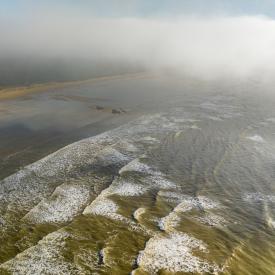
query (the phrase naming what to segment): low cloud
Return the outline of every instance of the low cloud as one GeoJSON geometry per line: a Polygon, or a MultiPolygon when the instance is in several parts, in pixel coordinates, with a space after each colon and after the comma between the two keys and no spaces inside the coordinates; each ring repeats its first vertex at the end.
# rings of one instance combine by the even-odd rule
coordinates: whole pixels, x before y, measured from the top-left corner
{"type": "Polygon", "coordinates": [[[0,60],[5,60],[5,67],[10,60],[25,59],[36,60],[42,64],[56,60],[71,60],[93,64],[100,63],[106,63],[120,66],[120,64],[151,70],[170,70],[174,72],[189,74],[205,78],[212,78],[224,76],[239,77],[248,77],[254,74],[271,77],[275,71],[275,21],[266,17],[254,16],[226,17],[185,17],[174,19],[154,18],[99,18],[77,17],[61,14],[58,16],[52,15],[32,17],[28,19],[9,22],[9,20],[1,21],[0,33],[1,37],[0,60]]]}

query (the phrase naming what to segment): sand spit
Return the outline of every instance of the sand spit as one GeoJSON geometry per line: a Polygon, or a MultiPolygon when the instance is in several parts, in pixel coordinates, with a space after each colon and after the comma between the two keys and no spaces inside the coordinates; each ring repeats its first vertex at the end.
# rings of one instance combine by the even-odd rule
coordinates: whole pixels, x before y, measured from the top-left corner
{"type": "Polygon", "coordinates": [[[125,74],[110,76],[105,76],[93,78],[85,80],[78,81],[58,82],[49,83],[43,84],[35,84],[28,86],[21,86],[17,87],[5,88],[0,89],[0,100],[7,100],[16,98],[39,92],[48,91],[46,90],[61,88],[77,86],[85,84],[97,83],[98,82],[112,80],[116,80],[132,78],[146,77],[146,73],[135,73],[131,74],[125,74]]]}

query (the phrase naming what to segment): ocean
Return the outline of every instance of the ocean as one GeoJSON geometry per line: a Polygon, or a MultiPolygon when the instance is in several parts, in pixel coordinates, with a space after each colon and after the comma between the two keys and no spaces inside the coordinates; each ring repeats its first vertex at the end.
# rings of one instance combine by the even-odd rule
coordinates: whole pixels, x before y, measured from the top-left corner
{"type": "Polygon", "coordinates": [[[241,81],[236,79],[204,80],[168,75],[143,75],[55,89],[1,102],[0,137],[0,274],[240,274],[245,275],[254,274],[265,275],[275,274],[275,110],[271,84],[251,79],[241,81]]]}

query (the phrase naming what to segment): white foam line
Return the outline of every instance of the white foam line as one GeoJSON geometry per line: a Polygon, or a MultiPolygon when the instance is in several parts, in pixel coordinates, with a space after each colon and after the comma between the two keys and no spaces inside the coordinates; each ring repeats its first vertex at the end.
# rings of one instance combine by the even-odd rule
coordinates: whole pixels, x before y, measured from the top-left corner
{"type": "Polygon", "coordinates": [[[134,218],[138,221],[139,221],[142,215],[146,213],[146,209],[144,208],[138,208],[138,210],[137,208],[133,214],[134,218]]]}
{"type": "Polygon", "coordinates": [[[121,169],[120,168],[119,174],[122,175],[126,172],[137,172],[143,174],[143,178],[141,180],[145,182],[148,186],[148,189],[152,189],[156,188],[161,189],[168,189],[175,188],[177,187],[175,183],[165,178],[165,175],[161,172],[143,162],[142,162],[140,158],[137,158],[132,161],[121,169]]]}
{"type": "Polygon", "coordinates": [[[194,217],[194,219],[195,219],[201,223],[210,226],[225,226],[227,223],[227,221],[222,217],[221,216],[210,213],[208,213],[203,216],[199,217],[194,217]]]}
{"type": "Polygon", "coordinates": [[[108,146],[101,150],[100,152],[101,153],[96,156],[96,159],[99,165],[103,167],[108,166],[112,166],[117,165],[122,166],[129,162],[131,159],[132,158],[127,155],[123,154],[114,148],[110,146],[108,146]]]}
{"type": "Polygon", "coordinates": [[[204,196],[193,197],[177,192],[162,190],[158,192],[158,196],[159,196],[168,202],[177,203],[178,205],[173,209],[177,212],[184,212],[189,211],[195,208],[204,209],[211,209],[220,207],[219,203],[208,198],[204,196]]]}
{"type": "Polygon", "coordinates": [[[146,228],[142,225],[138,224],[132,220],[118,213],[119,207],[113,200],[109,198],[109,196],[114,194],[113,191],[116,187],[116,181],[114,181],[107,189],[103,190],[99,196],[89,205],[84,209],[83,214],[85,215],[89,215],[102,216],[112,220],[118,221],[123,223],[129,226],[129,229],[146,234],[152,236],[154,233],[150,230],[146,228]]]}
{"type": "Polygon", "coordinates": [[[137,172],[147,174],[149,175],[153,173],[153,172],[152,168],[148,165],[142,162],[141,162],[139,158],[137,158],[130,162],[122,168],[120,169],[119,173],[120,175],[126,172],[137,172]]]}
{"type": "MultiPolygon", "coordinates": [[[[160,229],[169,232],[174,231],[175,229],[178,225],[181,220],[180,215],[182,213],[188,212],[194,209],[204,209],[202,210],[212,209],[216,208],[220,206],[219,203],[213,201],[208,198],[203,196],[199,196],[195,198],[193,197],[182,195],[177,195],[176,193],[172,192],[163,192],[162,194],[166,196],[172,196],[172,198],[176,198],[177,200],[181,200],[181,203],[178,204],[173,210],[173,211],[166,216],[160,219],[159,224],[160,229]]],[[[210,218],[209,216],[207,221],[206,217],[204,221],[202,218],[202,222],[205,221],[205,223],[208,221],[210,222],[210,218]]],[[[212,223],[214,223],[215,222],[215,218],[213,215],[212,223]]],[[[218,219],[216,216],[216,222],[218,219]]]]}
{"type": "Polygon", "coordinates": [[[274,202],[275,204],[275,195],[266,195],[262,193],[257,192],[255,193],[248,193],[243,196],[243,200],[251,203],[254,202],[274,202]]]}
{"type": "Polygon", "coordinates": [[[207,252],[207,247],[203,242],[188,235],[183,233],[176,233],[174,232],[168,235],[160,234],[156,235],[147,242],[144,251],[141,251],[138,257],[137,261],[140,269],[150,273],[151,274],[157,274],[161,270],[171,272],[179,272],[202,273],[208,273],[212,274],[216,273],[220,271],[219,267],[214,263],[209,263],[209,262],[198,257],[193,255],[193,250],[197,249],[205,253],[207,252]]]}
{"type": "Polygon", "coordinates": [[[57,231],[48,235],[38,242],[38,244],[26,250],[19,254],[14,258],[2,264],[0,267],[1,268],[13,274],[23,275],[40,274],[64,275],[71,274],[75,274],[75,272],[81,273],[81,270],[79,269],[73,264],[65,260],[65,259],[62,255],[65,245],[65,241],[69,236],[68,232],[57,231]]]}
{"type": "Polygon", "coordinates": [[[264,141],[264,139],[259,135],[252,135],[254,136],[249,136],[246,138],[252,141],[259,143],[263,143],[264,141]]]}
{"type": "Polygon", "coordinates": [[[165,217],[161,218],[158,224],[160,229],[167,232],[174,231],[175,229],[178,225],[181,220],[177,213],[173,211],[174,212],[169,213],[169,215],[165,217]]]}
{"type": "Polygon", "coordinates": [[[174,203],[179,204],[183,199],[187,197],[187,196],[182,194],[178,192],[169,191],[165,190],[160,190],[158,193],[158,197],[160,197],[169,203],[174,203]]]}
{"type": "Polygon", "coordinates": [[[149,186],[146,186],[141,184],[133,183],[125,180],[118,180],[116,185],[112,185],[112,187],[110,187],[110,191],[114,194],[116,194],[122,196],[129,196],[127,197],[135,196],[139,196],[145,193],[149,190],[149,186]]]}
{"type": "Polygon", "coordinates": [[[44,199],[22,219],[29,221],[33,223],[57,223],[71,221],[73,217],[80,213],[83,207],[88,203],[90,196],[90,192],[89,187],[79,184],[64,184],[56,188],[56,189],[49,199],[44,199]]]}
{"type": "Polygon", "coordinates": [[[161,173],[157,173],[154,175],[150,176],[145,180],[149,183],[152,184],[152,187],[160,189],[169,189],[176,188],[177,186],[175,183],[165,178],[165,176],[161,173]]]}

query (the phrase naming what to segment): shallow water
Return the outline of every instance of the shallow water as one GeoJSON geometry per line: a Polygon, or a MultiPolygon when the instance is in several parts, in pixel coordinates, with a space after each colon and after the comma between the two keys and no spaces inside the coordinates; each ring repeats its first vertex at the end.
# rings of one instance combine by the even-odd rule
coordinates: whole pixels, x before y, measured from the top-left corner
{"type": "MultiPolygon", "coordinates": [[[[22,106],[54,106],[53,102],[59,106],[41,116],[41,108],[37,108],[37,114],[17,117],[18,110],[12,118],[3,118],[6,128],[16,120],[35,129],[30,135],[35,141],[30,150],[34,154],[20,154],[19,159],[26,157],[26,164],[43,156],[48,156],[22,169],[0,182],[0,224],[1,228],[0,243],[0,274],[130,274],[263,274],[275,274],[275,187],[274,183],[275,149],[275,123],[274,97],[268,93],[269,87],[252,81],[244,82],[200,82],[190,79],[152,77],[112,81],[79,87],[77,101],[75,97],[75,88],[49,92],[15,104],[22,106]],[[99,102],[105,102],[107,116],[106,121],[116,121],[102,126],[100,116],[104,114],[95,111],[92,123],[85,123],[90,114],[83,108],[99,102]],[[39,154],[35,145],[41,136],[55,137],[55,132],[47,131],[48,127],[59,130],[59,136],[69,136],[61,142],[58,138],[39,154]],[[57,100],[70,107],[65,114],[56,114],[58,119],[49,120],[60,106],[57,100]],[[126,117],[107,113],[109,107],[127,109],[126,117]],[[49,153],[89,134],[92,136],[63,148],[53,154],[49,153]],[[67,133],[78,132],[76,137],[67,133]],[[33,123],[38,114],[38,124],[33,123]],[[77,120],[69,119],[77,114],[77,120]],[[38,132],[34,125],[40,125],[38,132]]],[[[22,133],[13,123],[17,138],[5,142],[16,147],[22,133]]],[[[20,168],[11,162],[11,170],[20,168]]],[[[7,166],[2,166],[3,176],[7,166]]]]}

